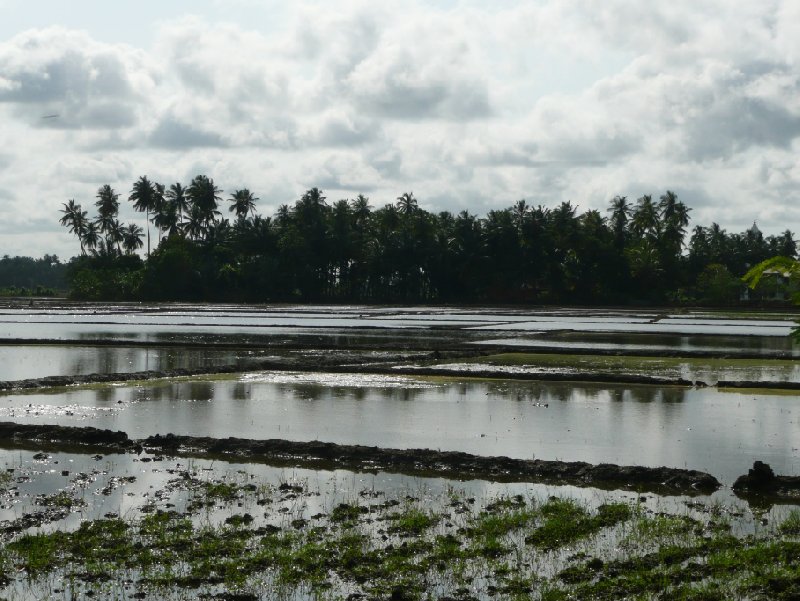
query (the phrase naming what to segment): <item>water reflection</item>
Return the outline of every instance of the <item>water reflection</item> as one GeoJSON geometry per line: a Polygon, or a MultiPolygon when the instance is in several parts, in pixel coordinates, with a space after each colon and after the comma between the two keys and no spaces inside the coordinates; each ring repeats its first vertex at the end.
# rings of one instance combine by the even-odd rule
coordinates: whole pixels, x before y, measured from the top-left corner
{"type": "Polygon", "coordinates": [[[693,468],[708,471],[729,484],[758,458],[771,464],[777,473],[800,474],[800,457],[796,443],[800,429],[796,399],[792,396],[723,393],[716,389],[644,386],[472,380],[437,382],[398,377],[358,376],[351,374],[249,374],[240,380],[197,380],[159,383],[152,385],[73,390],[58,394],[0,395],[0,418],[30,423],[59,423],[121,429],[136,437],[158,433],[312,440],[406,448],[434,448],[492,455],[693,468]]]}
{"type": "Polygon", "coordinates": [[[72,375],[126,373],[154,370],[194,369],[228,365],[235,365],[245,369],[262,359],[272,355],[266,351],[233,349],[144,347],[20,345],[16,346],[0,346],[0,380],[17,380],[62,375],[72,375]]]}

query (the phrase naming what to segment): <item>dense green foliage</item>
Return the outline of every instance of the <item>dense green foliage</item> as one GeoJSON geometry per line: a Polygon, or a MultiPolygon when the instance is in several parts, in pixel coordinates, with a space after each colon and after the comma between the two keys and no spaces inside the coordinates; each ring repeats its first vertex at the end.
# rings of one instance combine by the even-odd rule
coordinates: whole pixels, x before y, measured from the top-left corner
{"type": "Polygon", "coordinates": [[[46,255],[39,259],[18,256],[12,257],[5,255],[0,260],[0,295],[9,296],[46,296],[53,295],[56,290],[64,290],[66,286],[66,265],[60,262],[56,255],[46,255]]]}
{"type": "MultiPolygon", "coordinates": [[[[123,228],[116,219],[119,195],[106,185],[97,190],[98,217],[91,221],[74,201],[65,202],[61,222],[78,236],[84,257],[71,270],[72,295],[82,298],[128,298],[162,300],[316,301],[630,303],[693,301],[726,304],[737,301],[742,287],[738,280],[750,266],[776,254],[794,257],[797,250],[791,232],[765,238],[755,227],[743,233],[729,235],[717,225],[694,228],[687,248],[686,239],[690,210],[669,190],[657,200],[645,195],[632,204],[624,197],[613,198],[606,217],[594,209],[581,214],[567,201],[554,208],[530,207],[523,200],[504,210],[491,210],[483,219],[469,213],[429,212],[421,208],[412,193],[404,193],[393,202],[375,210],[365,196],[329,203],[319,188],[310,189],[291,207],[283,204],[272,218],[255,214],[256,197],[247,189],[235,190],[228,200],[230,220],[220,210],[221,192],[209,177],[200,174],[187,186],[163,186],[142,177],[133,184],[129,199],[157,229],[159,242],[141,265],[130,259],[143,244],[144,231],[134,224],[123,228]]],[[[152,246],[148,227],[146,249],[152,246]]]]}

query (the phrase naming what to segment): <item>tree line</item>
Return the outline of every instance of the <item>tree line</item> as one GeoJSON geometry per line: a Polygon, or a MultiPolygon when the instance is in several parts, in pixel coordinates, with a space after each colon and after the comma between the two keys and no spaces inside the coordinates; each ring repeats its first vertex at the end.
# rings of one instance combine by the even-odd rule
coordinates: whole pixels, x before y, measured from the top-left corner
{"type": "Polygon", "coordinates": [[[633,201],[621,195],[611,199],[606,215],[594,209],[582,213],[569,201],[554,207],[531,206],[524,200],[481,217],[465,211],[432,213],[422,208],[411,191],[376,209],[365,195],[329,202],[320,189],[310,188],[291,206],[284,204],[269,218],[256,212],[257,197],[247,188],[237,189],[226,198],[210,177],[199,174],[188,184],[161,185],[142,176],[132,186],[127,199],[135,209],[145,214],[147,229],[119,222],[120,195],[107,184],[97,190],[93,219],[73,200],[64,203],[60,222],[78,237],[81,254],[69,264],[70,292],[77,298],[98,299],[283,301],[604,303],[735,302],[741,277],[749,267],[775,255],[797,256],[792,231],[765,238],[755,226],[745,232],[729,234],[718,225],[689,227],[691,210],[671,190],[656,198],[647,194],[633,201]],[[138,255],[145,248],[145,261],[138,255]]]}
{"type": "Polygon", "coordinates": [[[68,267],[55,255],[46,254],[41,258],[36,259],[29,257],[4,255],[0,260],[0,296],[52,296],[65,289],[67,285],[66,272],[68,267]]]}

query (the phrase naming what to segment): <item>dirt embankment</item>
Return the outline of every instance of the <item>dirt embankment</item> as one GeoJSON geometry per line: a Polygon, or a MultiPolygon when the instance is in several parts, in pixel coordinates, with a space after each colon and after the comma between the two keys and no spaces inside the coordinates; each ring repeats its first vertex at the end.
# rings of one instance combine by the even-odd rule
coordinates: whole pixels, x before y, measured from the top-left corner
{"type": "Polygon", "coordinates": [[[347,469],[357,471],[383,471],[461,479],[484,479],[492,481],[519,482],[523,481],[655,492],[665,494],[693,494],[713,492],[721,486],[717,479],[705,472],[664,467],[622,466],[611,464],[595,465],[583,462],[567,462],[479,456],[461,452],[436,451],[429,449],[393,449],[356,445],[343,445],[316,441],[302,442],[277,439],[265,440],[158,435],[141,440],[129,439],[126,433],[87,427],[73,427],[50,425],[24,425],[0,421],[0,446],[15,446],[36,443],[56,450],[60,445],[72,449],[81,444],[88,452],[97,448],[122,452],[131,451],[216,458],[238,461],[253,461],[322,469],[347,469]]]}
{"type": "Polygon", "coordinates": [[[237,373],[245,371],[302,371],[309,372],[375,374],[380,375],[431,376],[457,378],[497,379],[560,382],[570,382],[672,386],[707,386],[701,382],[695,382],[683,379],[608,373],[536,373],[510,373],[506,371],[486,369],[463,372],[450,369],[397,365],[387,361],[369,364],[353,363],[351,357],[346,364],[322,360],[318,357],[299,357],[291,360],[254,362],[246,367],[239,365],[211,366],[191,369],[151,370],[141,372],[53,376],[31,379],[0,381],[0,391],[43,389],[97,383],[141,381],[170,378],[237,373]]]}
{"type": "Polygon", "coordinates": [[[103,374],[97,373],[82,375],[49,376],[40,378],[8,381],[0,381],[0,390],[26,390],[44,388],[53,388],[84,384],[120,382],[147,380],[162,378],[173,378],[216,373],[232,373],[241,371],[241,367],[231,366],[217,366],[219,367],[192,369],[177,369],[157,371],[153,370],[125,373],[115,373],[103,374]]]}

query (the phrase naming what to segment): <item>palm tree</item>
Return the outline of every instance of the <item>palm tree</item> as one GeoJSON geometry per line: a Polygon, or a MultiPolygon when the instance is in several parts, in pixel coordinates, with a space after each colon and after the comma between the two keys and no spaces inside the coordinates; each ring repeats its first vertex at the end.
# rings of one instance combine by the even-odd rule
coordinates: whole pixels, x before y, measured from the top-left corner
{"type": "Polygon", "coordinates": [[[159,236],[161,236],[161,232],[166,232],[169,236],[179,231],[179,219],[175,201],[165,199],[153,216],[153,224],[159,229],[159,236]]]}
{"type": "Polygon", "coordinates": [[[617,242],[618,247],[624,246],[625,234],[629,220],[631,216],[631,209],[626,196],[614,196],[607,210],[611,213],[611,227],[617,242]]]}
{"type": "Polygon", "coordinates": [[[637,204],[634,210],[631,221],[631,229],[638,237],[649,237],[652,239],[656,239],[660,233],[661,226],[658,208],[653,201],[651,195],[644,195],[637,200],[637,204]]]}
{"type": "Polygon", "coordinates": [[[106,245],[109,251],[113,250],[113,245],[116,245],[117,251],[121,253],[121,243],[124,239],[124,228],[118,219],[113,219],[109,224],[106,237],[106,245]]]}
{"type": "Polygon", "coordinates": [[[163,223],[164,219],[163,213],[170,211],[168,206],[169,202],[165,198],[165,185],[155,182],[153,184],[154,191],[153,200],[153,223],[157,227],[159,235],[159,243],[161,240],[162,232],[162,228],[157,224],[155,222],[156,217],[159,217],[159,221],[163,223]]]}
{"type": "Polygon", "coordinates": [[[406,192],[397,198],[397,208],[401,214],[407,216],[414,212],[418,209],[418,200],[413,196],[413,192],[406,192]]]}
{"type": "Polygon", "coordinates": [[[203,236],[206,230],[204,215],[201,209],[192,203],[188,214],[186,220],[181,223],[181,228],[185,234],[189,236],[189,239],[196,240],[203,236]]]}
{"type": "Polygon", "coordinates": [[[369,198],[362,194],[359,194],[355,199],[351,200],[352,213],[354,217],[356,224],[360,226],[364,224],[369,217],[371,212],[371,206],[369,203],[369,198]]]}
{"type": "Polygon", "coordinates": [[[255,201],[258,200],[249,189],[245,188],[244,189],[236,190],[229,199],[231,203],[228,211],[235,212],[238,219],[246,219],[249,213],[254,212],[255,208],[255,201]]]}
{"type": "Polygon", "coordinates": [[[82,250],[84,246],[92,252],[96,249],[98,244],[101,241],[96,223],[90,221],[86,223],[81,239],[82,250]]]}
{"type": "Polygon", "coordinates": [[[95,203],[98,210],[98,217],[97,221],[102,232],[109,234],[119,211],[119,196],[110,185],[106,184],[99,188],[96,196],[98,200],[95,203]]]}
{"type": "Polygon", "coordinates": [[[69,232],[74,234],[78,237],[81,249],[81,254],[85,254],[83,237],[88,223],[87,216],[87,212],[82,210],[80,205],[76,204],[73,198],[66,203],[63,203],[62,216],[59,221],[62,226],[69,227],[69,232]]]}
{"type": "Polygon", "coordinates": [[[216,187],[213,180],[204,175],[196,175],[186,190],[186,194],[190,200],[192,205],[190,212],[190,216],[193,212],[195,219],[200,218],[206,228],[213,222],[216,216],[220,215],[218,209],[218,203],[221,199],[219,195],[222,191],[216,187]]]}
{"type": "Polygon", "coordinates": [[[183,221],[183,217],[184,213],[188,213],[189,207],[189,201],[186,193],[186,189],[179,183],[173,183],[166,192],[165,196],[174,206],[179,218],[179,222],[183,221]]]}
{"type": "Polygon", "coordinates": [[[143,231],[141,227],[130,222],[127,227],[122,229],[123,237],[122,244],[124,249],[127,254],[133,254],[137,250],[143,246],[143,231]]]}
{"type": "Polygon", "coordinates": [[[524,222],[525,217],[529,211],[529,207],[524,199],[520,199],[522,200],[517,201],[512,208],[512,211],[518,230],[521,230],[524,222]]]}
{"type": "Polygon", "coordinates": [[[146,212],[147,232],[147,255],[150,256],[150,232],[149,228],[150,218],[150,211],[155,208],[155,188],[146,176],[141,176],[133,185],[129,198],[134,204],[134,209],[140,212],[146,212]]]}

